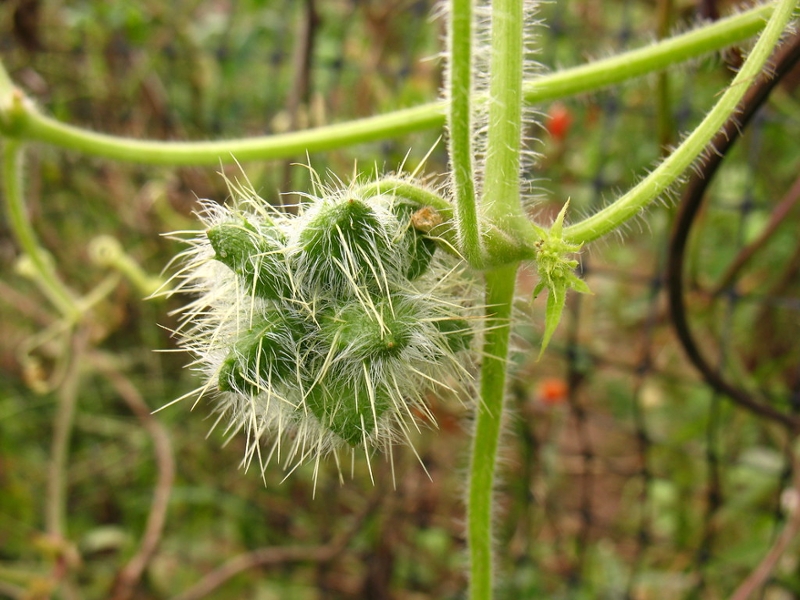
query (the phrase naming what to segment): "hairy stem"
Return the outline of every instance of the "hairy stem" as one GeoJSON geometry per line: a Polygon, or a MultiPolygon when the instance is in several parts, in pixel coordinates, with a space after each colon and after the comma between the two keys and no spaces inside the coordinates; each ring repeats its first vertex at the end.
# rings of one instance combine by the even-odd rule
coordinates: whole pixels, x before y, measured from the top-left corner
{"type": "Polygon", "coordinates": [[[567,69],[527,82],[524,89],[526,102],[533,104],[604,88],[639,76],[673,67],[682,62],[723,48],[754,35],[764,27],[765,22],[773,13],[776,3],[768,3],[677,36],[584,65],[567,69]]]}
{"type": "Polygon", "coordinates": [[[517,266],[515,264],[487,272],[485,276],[486,288],[487,320],[480,388],[480,403],[477,412],[473,437],[468,498],[468,541],[470,556],[470,600],[490,600],[493,587],[492,530],[492,506],[496,459],[502,420],[509,342],[511,313],[517,266]]]}
{"type": "Polygon", "coordinates": [[[67,320],[74,321],[79,317],[80,311],[71,293],[58,278],[46,253],[37,241],[36,235],[27,217],[22,182],[22,170],[23,148],[18,140],[6,139],[3,148],[3,188],[9,224],[21,249],[27,256],[35,268],[37,282],[50,301],[67,320]]]}
{"type": "Polygon", "coordinates": [[[355,192],[366,198],[383,194],[393,194],[414,201],[422,207],[428,206],[437,210],[447,219],[452,219],[453,206],[445,199],[434,192],[411,181],[397,177],[385,177],[376,181],[367,183],[356,188],[355,192]]]}
{"type": "MultiPolygon", "coordinates": [[[[210,142],[176,142],[137,140],[98,133],[62,123],[39,112],[29,105],[12,106],[10,99],[13,88],[0,62],[0,131],[30,140],[37,140],[90,155],[145,164],[190,165],[229,163],[283,158],[400,136],[416,131],[440,127],[444,124],[447,107],[447,102],[434,102],[377,116],[287,134],[210,142]]],[[[667,68],[681,62],[744,40],[761,30],[764,19],[772,13],[775,4],[766,4],[664,41],[588,64],[545,75],[525,84],[524,95],[526,103],[536,104],[572,95],[594,91],[636,77],[667,68]]]]}
{"type": "MultiPolygon", "coordinates": [[[[478,407],[473,439],[468,502],[468,539],[470,551],[470,599],[475,600],[490,600],[493,590],[492,521],[495,466],[503,413],[511,311],[518,263],[513,263],[486,273],[486,313],[487,319],[480,387],[481,402],[478,407]]],[[[520,154],[522,121],[523,39],[524,22],[522,0],[495,0],[492,5],[491,28],[490,98],[487,149],[481,204],[482,216],[501,229],[507,224],[524,218],[520,203],[520,154]]]]}
{"type": "Polygon", "coordinates": [[[449,151],[454,185],[458,232],[460,240],[460,249],[465,259],[474,266],[480,266],[482,262],[482,253],[475,192],[473,165],[474,148],[473,141],[474,134],[471,109],[472,91],[472,0],[452,0],[450,15],[450,78],[448,122],[449,136],[449,151]]]}
{"type": "Polygon", "coordinates": [[[581,222],[564,229],[564,237],[574,243],[584,243],[598,238],[612,231],[631,218],[635,216],[670,187],[702,152],[707,144],[733,112],[750,85],[761,72],[768,58],[778,42],[794,10],[795,0],[781,0],[777,5],[760,38],[732,83],[706,117],[678,148],[647,177],[611,205],[581,222]]]}
{"type": "Polygon", "coordinates": [[[523,0],[495,0],[492,4],[491,29],[491,49],[487,143],[480,203],[481,218],[485,220],[481,225],[482,241],[485,247],[484,266],[495,267],[532,258],[535,254],[534,245],[539,238],[535,228],[523,211],[520,200],[520,161],[522,141],[524,26],[523,0]],[[490,230],[495,234],[490,238],[487,234],[490,230]]]}
{"type": "Polygon", "coordinates": [[[489,94],[490,102],[486,159],[481,207],[484,215],[502,228],[506,221],[524,218],[520,203],[520,154],[522,118],[523,48],[523,29],[524,25],[522,0],[495,0],[492,5],[490,85],[489,94]]]}

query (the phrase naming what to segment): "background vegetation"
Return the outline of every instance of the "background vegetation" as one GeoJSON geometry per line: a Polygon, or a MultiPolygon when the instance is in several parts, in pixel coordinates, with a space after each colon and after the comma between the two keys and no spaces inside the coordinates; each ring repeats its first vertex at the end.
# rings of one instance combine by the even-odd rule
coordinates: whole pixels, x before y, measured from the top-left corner
{"type": "MultiPolygon", "coordinates": [[[[499,492],[500,598],[725,598],[759,562],[799,504],[784,432],[713,393],[687,363],[674,338],[666,309],[664,267],[672,206],[662,206],[632,227],[623,240],[594,245],[583,253],[582,269],[595,296],[571,298],[570,312],[542,362],[535,363],[544,307],[541,300],[520,299],[513,388],[499,492]]],[[[205,139],[274,132],[365,116],[434,99],[439,87],[442,22],[431,20],[431,2],[403,0],[92,2],[17,0],[0,3],[0,53],[11,75],[48,113],[71,123],[138,138],[205,139]]],[[[210,406],[172,405],[155,416],[168,435],[176,465],[163,536],[134,598],[460,598],[464,589],[462,474],[466,460],[469,408],[454,401],[430,398],[440,431],[423,432],[416,444],[430,479],[409,449],[397,449],[395,485],[387,468],[378,468],[374,487],[362,465],[341,486],[334,465],[324,467],[314,500],[310,466],[289,476],[273,466],[262,475],[237,469],[246,440],[217,429],[208,437],[210,406]],[[213,588],[203,576],[235,557],[259,563],[213,588]]],[[[42,535],[56,399],[45,384],[59,367],[53,342],[36,336],[55,319],[35,285],[26,279],[5,221],[0,221],[0,594],[12,597],[24,587],[47,598],[46,577],[66,565],[82,598],[107,598],[120,569],[137,552],[158,476],[151,429],[130,409],[137,396],[154,410],[198,385],[184,354],[172,351],[175,301],[142,300],[142,292],[125,280],[95,309],[88,334],[94,366],[81,381],[75,425],[69,451],[66,546],[42,535]]],[[[721,370],[743,388],[760,391],[785,412],[800,412],[800,239],[797,235],[800,98],[791,80],[776,93],[723,165],[692,238],[687,293],[693,327],[721,370]],[[779,205],[788,211],[744,267],[727,276],[732,263],[765,232],[779,205]]],[[[148,273],[157,274],[181,247],[160,234],[197,226],[192,214],[197,197],[225,200],[225,184],[213,169],[146,167],[102,161],[37,145],[29,154],[27,199],[32,219],[63,280],[85,292],[106,278],[109,269],[92,261],[91,240],[111,234],[148,273]]],[[[734,50],[607,92],[540,107],[542,126],[530,132],[543,156],[535,171],[540,199],[530,210],[546,222],[567,199],[586,213],[635,181],[681,133],[693,126],[729,78],[740,54],[734,50]]],[[[644,43],[669,26],[684,27],[704,11],[727,9],[710,3],[569,0],[543,5],[540,61],[550,70],[644,43]]],[[[309,157],[315,168],[345,177],[358,165],[391,168],[417,166],[441,132],[431,132],[309,157]]],[[[247,175],[264,198],[280,204],[279,190],[305,190],[307,171],[285,162],[244,164],[247,175]]],[[[800,596],[800,560],[789,550],[760,597],[775,600],[800,596]]],[[[444,146],[439,144],[424,168],[433,175],[446,170],[444,146]]]]}

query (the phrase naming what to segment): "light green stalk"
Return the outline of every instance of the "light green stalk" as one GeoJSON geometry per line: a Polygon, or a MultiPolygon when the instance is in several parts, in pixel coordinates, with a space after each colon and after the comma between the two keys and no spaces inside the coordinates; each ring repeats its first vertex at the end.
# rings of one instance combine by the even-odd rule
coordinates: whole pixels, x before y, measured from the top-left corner
{"type": "Polygon", "coordinates": [[[492,13],[491,52],[487,150],[483,176],[484,180],[481,202],[481,214],[498,225],[522,215],[520,200],[520,156],[522,117],[523,47],[523,19],[522,0],[493,0],[492,13]]]}
{"type": "MultiPolygon", "coordinates": [[[[90,155],[145,164],[176,165],[207,165],[283,158],[404,135],[411,132],[442,127],[447,110],[447,102],[434,102],[377,116],[287,134],[208,142],[181,142],[137,140],[104,134],[65,124],[44,115],[30,105],[10,102],[13,86],[0,62],[0,135],[14,135],[24,139],[44,142],[90,155]]],[[[672,66],[682,61],[715,51],[751,37],[761,29],[764,21],[772,12],[774,4],[767,4],[661,42],[592,63],[542,76],[523,86],[526,103],[535,104],[576,94],[590,92],[636,77],[672,66]]]]}
{"type": "Polygon", "coordinates": [[[22,165],[23,151],[21,143],[12,139],[5,139],[3,146],[3,188],[8,219],[12,231],[20,247],[30,260],[35,270],[36,280],[47,297],[60,313],[70,322],[75,322],[80,316],[81,312],[74,297],[58,278],[48,254],[39,244],[33,229],[27,218],[22,181],[22,165]]]}
{"type": "MultiPolygon", "coordinates": [[[[476,410],[476,420],[473,440],[468,503],[468,536],[470,555],[470,599],[475,600],[489,600],[493,591],[492,512],[496,457],[500,434],[504,401],[511,312],[518,261],[512,261],[508,265],[486,273],[487,323],[481,372],[480,403],[476,410]]],[[[493,0],[491,20],[491,48],[487,144],[480,209],[482,218],[502,230],[509,224],[522,220],[528,223],[522,211],[520,200],[520,158],[522,135],[523,30],[524,24],[522,0],[493,0]]]]}
{"type": "Polygon", "coordinates": [[[493,497],[496,460],[502,421],[509,343],[512,301],[514,296],[517,265],[513,264],[485,273],[487,317],[480,387],[480,404],[476,409],[477,414],[473,433],[468,500],[468,541],[470,557],[470,599],[475,600],[490,600],[494,586],[492,540],[493,497]]]}
{"type": "Polygon", "coordinates": [[[450,74],[448,124],[450,157],[454,187],[458,231],[462,255],[472,266],[481,267],[483,260],[474,181],[473,159],[474,155],[474,130],[471,106],[472,96],[472,63],[473,59],[472,44],[472,0],[453,0],[451,8],[450,39],[450,59],[449,66],[450,74]]]}
{"type": "Polygon", "coordinates": [[[611,86],[633,78],[673,67],[680,63],[721,49],[750,37],[761,31],[775,9],[776,2],[765,4],[680,35],[584,65],[562,70],[525,83],[525,101],[533,104],[596,90],[611,86]]]}
{"type": "Polygon", "coordinates": [[[612,231],[642,211],[647,205],[660,196],[676,181],[702,152],[709,142],[733,112],[752,82],[762,73],[765,63],[776,46],[790,19],[795,7],[795,0],[781,0],[777,5],[761,36],[734,80],[707,116],[673,153],[666,159],[647,177],[627,193],[606,208],[586,219],[564,229],[564,238],[573,243],[585,243],[596,239],[612,231]]]}

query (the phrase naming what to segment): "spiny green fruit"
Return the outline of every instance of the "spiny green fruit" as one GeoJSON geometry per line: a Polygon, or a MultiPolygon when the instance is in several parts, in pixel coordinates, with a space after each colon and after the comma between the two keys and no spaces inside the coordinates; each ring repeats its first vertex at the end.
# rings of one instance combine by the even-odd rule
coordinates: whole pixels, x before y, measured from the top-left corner
{"type": "Polygon", "coordinates": [[[207,201],[201,216],[207,230],[194,238],[184,256],[188,263],[179,271],[177,289],[201,295],[187,306],[179,333],[211,381],[201,387],[221,390],[219,411],[231,418],[231,429],[248,431],[246,465],[254,456],[267,462],[274,454],[289,463],[344,449],[363,447],[368,459],[374,448],[409,442],[413,421],[425,412],[426,391],[433,389],[457,390],[469,376],[460,352],[470,347],[472,336],[464,311],[473,305],[471,288],[444,252],[436,253],[434,242],[412,226],[419,204],[394,194],[369,194],[361,183],[348,188],[317,188],[319,196],[308,195],[296,215],[278,211],[248,189],[242,189],[231,208],[207,201]],[[274,447],[262,457],[260,441],[266,433],[274,436],[274,447]]]}
{"type": "Polygon", "coordinates": [[[268,310],[259,316],[259,321],[239,338],[219,369],[218,384],[220,390],[251,395],[263,393],[280,382],[292,381],[296,376],[296,363],[297,349],[301,344],[305,334],[303,323],[299,317],[275,310],[268,310]]]}
{"type": "Polygon", "coordinates": [[[300,259],[305,271],[305,284],[335,291],[345,290],[373,283],[380,278],[385,277],[383,263],[388,263],[394,252],[389,248],[390,242],[385,226],[371,207],[365,201],[349,196],[337,202],[323,202],[319,210],[306,224],[299,239],[302,250],[300,259]]]}
{"type": "Polygon", "coordinates": [[[376,387],[365,379],[370,375],[358,376],[348,376],[342,373],[331,373],[312,387],[305,399],[306,406],[317,418],[322,426],[330,430],[352,447],[362,443],[372,434],[381,418],[393,404],[390,392],[381,386],[376,387]]]}
{"type": "Polygon", "coordinates": [[[354,362],[398,356],[408,344],[419,325],[413,305],[400,296],[374,300],[370,299],[369,303],[351,302],[342,305],[334,314],[326,315],[321,321],[321,331],[323,337],[337,355],[345,353],[354,362]]]}
{"type": "Polygon", "coordinates": [[[270,227],[267,234],[261,233],[245,219],[237,221],[220,223],[208,229],[206,234],[215,254],[214,258],[224,264],[239,276],[249,292],[260,298],[279,299],[287,294],[289,285],[282,237],[277,230],[270,227]]]}

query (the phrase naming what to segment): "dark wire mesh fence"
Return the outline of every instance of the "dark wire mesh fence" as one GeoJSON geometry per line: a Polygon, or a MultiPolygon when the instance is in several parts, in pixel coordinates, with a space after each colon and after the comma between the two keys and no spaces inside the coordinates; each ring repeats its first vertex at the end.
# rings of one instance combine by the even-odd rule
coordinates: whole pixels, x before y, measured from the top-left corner
{"type": "MultiPolygon", "coordinates": [[[[762,559],[788,525],[800,499],[793,483],[793,432],[773,419],[739,407],[708,385],[688,361],[672,330],[666,269],[679,188],[672,199],[652,209],[618,238],[585,248],[580,267],[595,295],[570,297],[569,313],[544,359],[536,363],[544,301],[529,302],[534,282],[522,274],[518,346],[498,498],[499,598],[726,598],[762,559]]],[[[0,48],[10,70],[54,115],[102,130],[132,135],[197,139],[279,131],[379,112],[435,98],[441,64],[430,58],[440,50],[441,23],[430,21],[431,2],[307,2],[174,3],[168,8],[153,5],[5,3],[0,12],[6,30],[0,48]],[[38,24],[23,26],[19,12],[37,5],[38,24]]],[[[266,489],[257,475],[235,470],[243,441],[202,440],[208,424],[182,406],[161,414],[172,432],[182,470],[171,503],[169,527],[143,587],[143,597],[226,597],[260,593],[301,598],[460,598],[464,593],[462,476],[468,443],[460,425],[470,411],[456,403],[432,399],[440,430],[424,432],[417,445],[430,481],[409,451],[397,450],[397,481],[379,472],[374,490],[362,468],[342,488],[333,468],[322,475],[312,502],[310,472],[302,469],[283,484],[281,472],[265,472],[266,489]],[[201,576],[237,555],[254,557],[251,569],[225,579],[217,591],[201,576]],[[329,548],[327,554],[280,552],[290,546],[329,548]]],[[[683,268],[688,319],[704,353],[720,376],[782,414],[796,417],[800,406],[800,193],[797,182],[800,130],[797,89],[789,75],[726,156],[695,219],[683,268]]],[[[607,91],[542,108],[542,126],[531,126],[543,157],[530,174],[541,198],[531,211],[547,222],[568,197],[575,212],[591,213],[629,187],[658,159],[663,141],[674,143],[704,115],[740,57],[735,50],[607,91]],[[671,140],[659,138],[663,122],[671,123],[671,140]]],[[[189,226],[194,195],[225,199],[225,187],[208,169],[163,170],[114,165],[38,148],[30,168],[31,204],[42,236],[69,281],[92,280],[81,266],[84,239],[112,231],[150,270],[157,271],[173,251],[156,234],[189,226]]],[[[88,542],[104,526],[134,534],[147,513],[142,501],[150,486],[148,459],[128,452],[137,435],[106,385],[89,383],[72,453],[70,515],[88,565],[107,565],[108,554],[95,553],[88,542]]],[[[46,444],[48,403],[31,404],[14,359],[16,347],[38,324],[5,289],[3,367],[10,384],[2,399],[6,501],[0,504],[0,558],[9,562],[32,558],[28,539],[39,527],[35,512],[19,511],[19,502],[34,504],[38,479],[17,489],[19,473],[40,468],[44,457],[19,449],[46,444]],[[28,427],[11,419],[24,409],[28,427]]],[[[568,2],[544,4],[540,60],[550,70],[642,44],[660,29],[657,13],[646,2],[568,2]]],[[[134,290],[122,289],[108,313],[102,348],[120,354],[153,409],[195,386],[179,358],[150,356],[150,349],[172,344],[155,326],[170,307],[140,307],[134,290]]],[[[311,157],[313,167],[347,177],[354,165],[395,169],[413,147],[406,164],[413,169],[435,142],[439,132],[311,157]]],[[[303,190],[309,175],[288,163],[245,165],[245,171],[267,200],[281,203],[276,190],[303,190]]],[[[773,600],[800,596],[800,561],[792,544],[758,597],[773,600]]],[[[671,24],[690,23],[706,5],[672,7],[671,24]]],[[[4,242],[3,281],[35,295],[12,275],[13,250],[4,242]]],[[[442,145],[428,161],[431,174],[446,168],[442,145]]],[[[103,589],[103,569],[95,566],[91,584],[103,589]]]]}

